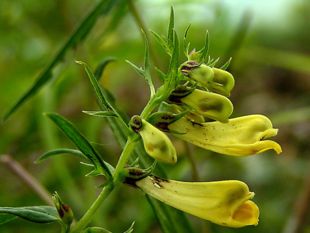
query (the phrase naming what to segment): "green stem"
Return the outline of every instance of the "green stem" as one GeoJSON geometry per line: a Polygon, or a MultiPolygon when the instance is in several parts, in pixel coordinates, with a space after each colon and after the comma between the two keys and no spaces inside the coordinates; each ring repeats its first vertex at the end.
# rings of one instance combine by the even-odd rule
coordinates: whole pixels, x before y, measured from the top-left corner
{"type": "MultiPolygon", "coordinates": [[[[127,141],[121,154],[115,169],[113,177],[113,181],[105,187],[91,206],[73,228],[70,233],[75,233],[79,232],[85,228],[89,224],[93,217],[93,216],[101,204],[107,197],[112,191],[115,187],[119,186],[122,182],[123,177],[122,173],[123,169],[128,161],[129,158],[135,148],[136,143],[139,136],[136,134],[129,134],[127,141]]],[[[169,89],[167,85],[165,85],[159,89],[157,93],[153,96],[145,107],[142,113],[140,117],[147,118],[158,105],[160,102],[166,98],[169,92],[167,89],[169,89]]]]}
{"type": "Polygon", "coordinates": [[[113,184],[109,184],[103,188],[101,192],[97,198],[81,219],[78,221],[76,225],[72,228],[71,233],[76,233],[80,232],[89,224],[92,219],[93,216],[100,206],[102,202],[106,199],[111,192],[113,190],[114,186],[113,184]]]}
{"type": "Polygon", "coordinates": [[[119,159],[114,172],[114,183],[117,184],[119,183],[122,170],[126,164],[129,158],[135,147],[137,136],[138,135],[133,135],[135,136],[129,136],[125,146],[119,159]]]}
{"type": "Polygon", "coordinates": [[[132,151],[134,150],[136,139],[135,135],[134,137],[128,137],[128,139],[121,155],[115,170],[114,174],[114,178],[113,182],[109,184],[105,187],[103,189],[97,198],[83,216],[72,229],[71,233],[75,233],[79,232],[85,228],[90,222],[92,220],[93,216],[100,206],[104,200],[105,200],[115,187],[121,184],[121,178],[120,180],[122,170],[123,168],[126,164],[132,151]]]}

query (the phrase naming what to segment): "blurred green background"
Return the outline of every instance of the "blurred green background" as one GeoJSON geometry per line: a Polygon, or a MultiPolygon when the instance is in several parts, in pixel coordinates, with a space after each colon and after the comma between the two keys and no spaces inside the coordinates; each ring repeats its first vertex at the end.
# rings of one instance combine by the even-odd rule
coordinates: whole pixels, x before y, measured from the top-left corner
{"type": "MultiPolygon", "coordinates": [[[[251,232],[256,233],[305,233],[310,232],[310,141],[310,1],[306,0],[234,0],[192,0],[157,1],[139,0],[133,2],[146,27],[161,34],[166,34],[171,6],[175,9],[176,29],[181,39],[187,26],[191,24],[189,38],[192,47],[200,48],[203,44],[206,29],[210,34],[210,52],[212,57],[221,57],[220,63],[233,56],[229,71],[234,75],[236,82],[231,98],[235,108],[233,117],[257,113],[265,114],[271,118],[279,133],[275,140],[282,145],[283,153],[276,157],[272,152],[245,158],[237,158],[222,156],[193,147],[189,148],[193,153],[200,181],[232,179],[244,180],[256,194],[254,199],[261,211],[259,226],[240,229],[225,228],[194,217],[189,217],[196,232],[211,233],[251,232]]],[[[113,57],[117,59],[104,73],[102,84],[113,93],[120,108],[130,115],[139,114],[148,98],[148,89],[145,83],[125,61],[127,59],[139,65],[143,62],[144,44],[137,22],[124,0],[105,16],[100,17],[86,39],[67,52],[65,58],[53,71],[53,80],[0,126],[0,154],[8,154],[34,176],[51,193],[56,190],[67,203],[71,205],[78,218],[94,200],[102,180],[84,176],[88,169],[80,164],[76,158],[65,156],[46,161],[38,165],[32,162],[48,149],[73,146],[42,113],[52,111],[60,113],[73,121],[90,140],[97,143],[97,148],[108,162],[115,164],[120,150],[105,120],[84,115],[81,110],[97,110],[95,95],[81,67],[75,64],[75,60],[85,61],[94,68],[104,57],[113,57]]],[[[32,84],[85,16],[99,1],[81,0],[22,0],[18,1],[0,0],[0,113],[2,117],[32,84]]],[[[130,187],[124,186],[109,196],[93,222],[116,233],[125,231],[136,220],[135,232],[161,232],[155,217],[142,193],[130,187]]],[[[29,186],[11,170],[9,164],[2,159],[0,163],[0,206],[24,206],[45,204],[29,186]]],[[[170,178],[189,181],[193,180],[192,169],[183,144],[175,140],[180,159],[176,166],[165,166],[170,178]]],[[[58,225],[40,225],[19,220],[0,226],[0,232],[58,232],[58,225]]],[[[168,58],[152,36],[151,45],[154,49],[155,62],[163,71],[167,68],[168,58]]]]}

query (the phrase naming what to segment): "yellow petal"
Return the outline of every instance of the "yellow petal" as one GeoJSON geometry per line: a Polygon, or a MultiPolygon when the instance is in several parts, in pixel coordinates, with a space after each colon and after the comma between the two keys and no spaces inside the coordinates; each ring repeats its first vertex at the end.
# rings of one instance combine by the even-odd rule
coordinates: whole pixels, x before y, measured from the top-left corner
{"type": "Polygon", "coordinates": [[[171,206],[193,215],[213,222],[221,225],[233,227],[240,227],[248,225],[256,225],[258,222],[259,211],[255,203],[248,200],[254,196],[254,193],[250,192],[247,185],[240,181],[234,180],[210,182],[183,182],[171,180],[164,180],[157,177],[149,176],[136,182],[136,185],[149,195],[171,206]]]}
{"type": "Polygon", "coordinates": [[[263,140],[265,139],[277,135],[277,129],[272,128],[272,123],[268,118],[262,115],[250,115],[231,119],[227,123],[215,122],[209,122],[198,124],[193,123],[185,118],[183,118],[169,125],[169,129],[173,132],[180,132],[180,134],[175,134],[175,136],[200,147],[220,153],[224,154],[237,156],[257,154],[272,149],[278,154],[282,152],[281,147],[278,143],[270,140],[263,140]]]}
{"type": "Polygon", "coordinates": [[[201,64],[201,65],[195,68],[194,68],[188,72],[188,76],[192,79],[198,82],[204,86],[206,86],[210,85],[210,82],[212,82],[214,74],[212,68],[204,64],[201,64]]]}
{"type": "Polygon", "coordinates": [[[224,70],[216,68],[212,68],[214,74],[212,82],[211,82],[209,87],[208,85],[209,90],[227,96],[229,96],[231,91],[233,88],[235,84],[235,81],[231,73],[228,72],[224,70]]]}
{"type": "Polygon", "coordinates": [[[256,225],[258,224],[259,210],[256,204],[252,201],[248,200],[238,207],[232,215],[231,226],[233,225],[235,227],[241,227],[247,225],[256,225]]]}

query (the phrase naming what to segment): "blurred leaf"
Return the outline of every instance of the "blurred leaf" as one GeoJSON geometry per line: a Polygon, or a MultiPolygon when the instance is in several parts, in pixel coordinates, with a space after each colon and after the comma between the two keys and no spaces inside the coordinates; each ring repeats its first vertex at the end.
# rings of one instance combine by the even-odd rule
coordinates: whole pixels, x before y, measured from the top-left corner
{"type": "Polygon", "coordinates": [[[57,211],[55,207],[47,206],[31,206],[29,207],[0,207],[0,213],[9,214],[19,217],[28,221],[34,222],[37,223],[49,223],[61,220],[59,219],[57,211]]]}
{"type": "Polygon", "coordinates": [[[243,51],[243,55],[245,60],[251,60],[257,62],[274,66],[298,72],[302,72],[308,74],[310,73],[310,59],[309,55],[304,55],[300,53],[279,50],[277,49],[262,47],[253,47],[243,51]]]}
{"type": "Polygon", "coordinates": [[[274,125],[284,125],[295,124],[301,122],[306,122],[310,120],[310,107],[303,107],[305,108],[300,108],[294,109],[287,111],[282,111],[273,115],[270,117],[274,125]]]}
{"type": "Polygon", "coordinates": [[[174,232],[183,233],[190,233],[194,232],[190,225],[188,220],[183,212],[177,210],[147,195],[145,195],[147,199],[153,210],[153,211],[159,222],[162,230],[165,233],[176,233],[174,232]]]}
{"type": "Polygon", "coordinates": [[[115,61],[115,58],[111,58],[113,57],[109,58],[105,58],[96,68],[95,73],[94,71],[94,76],[95,76],[97,80],[101,80],[100,79],[104,70],[109,63],[115,61]]]}
{"type": "Polygon", "coordinates": [[[135,222],[133,222],[129,228],[129,229],[124,232],[125,233],[132,233],[134,229],[134,226],[135,222]]]}
{"type": "Polygon", "coordinates": [[[8,112],[6,112],[3,118],[5,120],[13,113],[26,101],[35,94],[53,77],[52,72],[53,68],[59,63],[61,62],[64,56],[69,49],[74,47],[86,37],[92,28],[96,21],[99,16],[108,13],[117,1],[115,0],[111,0],[107,1],[101,0],[98,4],[85,18],[78,27],[68,39],[64,45],[59,51],[49,64],[38,77],[35,82],[32,86],[11,108],[8,112]]]}
{"type": "Polygon", "coordinates": [[[0,225],[7,223],[16,219],[17,217],[13,215],[7,214],[0,214],[0,225]]]}
{"type": "Polygon", "coordinates": [[[106,228],[98,227],[90,227],[86,229],[82,232],[85,233],[112,233],[112,232],[105,229],[106,228]]]}
{"type": "Polygon", "coordinates": [[[153,210],[153,211],[159,222],[163,233],[173,233],[177,232],[174,225],[172,223],[170,219],[169,220],[168,212],[166,209],[166,205],[158,201],[147,195],[146,196],[146,197],[153,210]]]}
{"type": "Polygon", "coordinates": [[[98,172],[100,172],[105,175],[108,180],[112,180],[112,175],[109,169],[106,164],[87,139],[76,129],[72,123],[61,116],[57,114],[53,113],[48,113],[47,115],[65,134],[89,160],[94,164],[95,168],[98,172]]]}
{"type": "Polygon", "coordinates": [[[114,112],[110,111],[81,111],[84,113],[88,115],[99,117],[117,117],[117,116],[114,112]]]}

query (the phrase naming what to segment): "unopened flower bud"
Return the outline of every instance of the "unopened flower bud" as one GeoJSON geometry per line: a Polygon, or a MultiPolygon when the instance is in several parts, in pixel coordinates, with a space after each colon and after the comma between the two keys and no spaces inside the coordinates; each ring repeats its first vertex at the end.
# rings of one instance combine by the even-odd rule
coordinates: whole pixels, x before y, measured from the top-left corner
{"type": "Polygon", "coordinates": [[[55,193],[52,197],[53,201],[59,215],[59,216],[63,223],[67,225],[71,225],[72,222],[74,217],[73,216],[73,212],[70,206],[64,203],[63,202],[57,192],[55,192],[55,193]]]}
{"type": "Polygon", "coordinates": [[[212,68],[204,64],[199,64],[196,62],[190,61],[186,63],[181,67],[181,69],[182,73],[192,79],[199,83],[203,86],[208,87],[212,81],[213,79],[214,73],[212,68]]]}
{"type": "Polygon", "coordinates": [[[234,86],[235,82],[234,78],[233,78],[232,74],[224,70],[216,68],[212,68],[214,74],[213,79],[208,88],[210,91],[227,96],[230,96],[230,93],[234,86]]]}
{"type": "MultiPolygon", "coordinates": [[[[221,121],[222,122],[226,122],[233,111],[233,106],[230,100],[224,96],[218,94],[200,90],[196,89],[189,94],[177,100],[187,105],[193,109],[196,113],[208,118],[215,120],[221,121]]],[[[176,100],[177,97],[169,97],[169,100],[176,100]]],[[[175,94],[172,92],[172,96],[175,94]]]]}
{"type": "Polygon", "coordinates": [[[170,163],[177,163],[177,156],[175,148],[167,135],[145,120],[138,116],[134,116],[130,122],[131,127],[138,133],[139,133],[142,138],[145,150],[150,156],[159,161],[170,163]],[[138,125],[140,127],[134,127],[138,125]]]}

